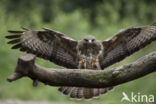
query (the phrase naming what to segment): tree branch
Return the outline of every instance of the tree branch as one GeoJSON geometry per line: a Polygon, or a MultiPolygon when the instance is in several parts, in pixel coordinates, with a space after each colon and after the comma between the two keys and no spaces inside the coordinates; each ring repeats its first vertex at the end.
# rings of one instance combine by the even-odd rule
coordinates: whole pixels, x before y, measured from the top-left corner
{"type": "Polygon", "coordinates": [[[37,81],[40,81],[46,84],[53,86],[69,86],[86,87],[99,88],[103,88],[118,85],[126,82],[131,81],[144,76],[155,71],[156,71],[156,52],[152,52],[154,53],[151,53],[130,64],[122,66],[117,68],[105,70],[97,70],[77,69],[60,69],[62,70],[54,69],[50,69],[39,66],[34,64],[35,56],[31,54],[21,55],[18,60],[18,61],[14,74],[10,77],[8,79],[9,82],[14,81],[26,76],[30,78],[35,81],[34,82],[33,85],[35,86],[37,85],[37,81]]]}

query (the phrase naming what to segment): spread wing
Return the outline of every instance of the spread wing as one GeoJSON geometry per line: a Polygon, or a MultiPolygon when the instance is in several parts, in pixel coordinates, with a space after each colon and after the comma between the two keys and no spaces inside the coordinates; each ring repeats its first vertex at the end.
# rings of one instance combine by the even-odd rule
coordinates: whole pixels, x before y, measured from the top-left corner
{"type": "Polygon", "coordinates": [[[49,60],[54,63],[61,66],[68,68],[77,68],[78,64],[78,63],[76,60],[76,53],[77,55],[76,47],[78,42],[72,39],[61,33],[45,28],[44,27],[44,31],[34,31],[30,30],[22,31],[8,31],[11,33],[16,34],[14,35],[7,36],[5,37],[12,40],[7,43],[9,44],[13,44],[15,45],[11,48],[14,49],[20,49],[20,51],[25,51],[28,53],[32,53],[36,55],[38,57],[40,57],[44,59],[49,60]]]}
{"type": "Polygon", "coordinates": [[[122,60],[126,57],[132,54],[140,49],[144,47],[153,41],[156,40],[156,26],[145,26],[147,27],[135,28],[131,28],[121,31],[109,39],[105,41],[102,42],[102,43],[104,47],[103,56],[102,56],[100,61],[101,63],[101,68],[104,69],[104,68],[122,60]]]}

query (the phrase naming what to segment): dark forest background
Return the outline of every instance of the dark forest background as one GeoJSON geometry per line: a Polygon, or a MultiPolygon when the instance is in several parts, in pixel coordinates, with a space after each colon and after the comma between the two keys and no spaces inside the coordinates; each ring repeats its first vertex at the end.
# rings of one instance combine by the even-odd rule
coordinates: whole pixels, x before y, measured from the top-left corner
{"type": "MultiPolygon", "coordinates": [[[[126,92],[130,96],[131,92],[144,94],[148,95],[152,94],[156,96],[156,83],[155,85],[156,74],[154,73],[147,76],[139,79],[116,87],[114,91],[109,92],[106,96],[100,96],[99,98],[87,101],[83,100],[78,101],[76,100],[70,100],[68,96],[62,96],[57,90],[58,87],[47,86],[41,83],[35,88],[31,86],[32,82],[29,78],[24,78],[13,83],[8,83],[6,80],[7,77],[13,73],[13,69],[15,68],[16,62],[19,55],[24,54],[16,50],[11,50],[9,45],[6,45],[7,41],[3,36],[9,35],[6,30],[21,30],[21,27],[23,27],[35,30],[41,30],[42,27],[47,27],[64,33],[73,38],[78,40],[83,38],[86,35],[94,35],[98,40],[103,40],[111,36],[117,32],[121,29],[125,28],[149,25],[156,22],[156,0],[0,0],[0,100],[14,99],[21,100],[27,100],[47,101],[69,103],[80,104],[78,103],[87,104],[114,104],[121,103],[120,101],[122,97],[122,92],[126,92]]],[[[154,41],[152,44],[136,53],[125,60],[121,62],[110,67],[109,68],[115,67],[132,62],[145,55],[153,51],[156,51],[156,44],[154,41]]],[[[37,59],[36,63],[45,67],[54,68],[61,68],[49,62],[48,62],[41,59],[37,59]]],[[[122,104],[127,104],[127,102],[123,102],[122,104]]]]}

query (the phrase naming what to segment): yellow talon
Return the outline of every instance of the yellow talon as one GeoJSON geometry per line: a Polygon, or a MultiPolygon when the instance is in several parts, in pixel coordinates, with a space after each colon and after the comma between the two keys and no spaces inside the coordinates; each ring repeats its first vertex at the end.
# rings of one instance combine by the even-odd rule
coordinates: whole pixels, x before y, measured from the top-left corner
{"type": "Polygon", "coordinates": [[[80,65],[81,64],[83,68],[86,68],[86,61],[84,59],[80,61],[80,65]]]}
{"type": "Polygon", "coordinates": [[[92,66],[96,66],[97,59],[95,58],[93,58],[92,61],[92,66]]]}

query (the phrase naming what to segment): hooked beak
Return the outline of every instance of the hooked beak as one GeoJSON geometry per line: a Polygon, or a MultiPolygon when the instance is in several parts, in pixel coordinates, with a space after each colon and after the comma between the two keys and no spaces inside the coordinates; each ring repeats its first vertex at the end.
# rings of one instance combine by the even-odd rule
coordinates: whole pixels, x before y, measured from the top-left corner
{"type": "Polygon", "coordinates": [[[92,43],[92,40],[88,40],[89,43],[92,43]]]}

